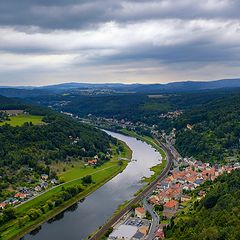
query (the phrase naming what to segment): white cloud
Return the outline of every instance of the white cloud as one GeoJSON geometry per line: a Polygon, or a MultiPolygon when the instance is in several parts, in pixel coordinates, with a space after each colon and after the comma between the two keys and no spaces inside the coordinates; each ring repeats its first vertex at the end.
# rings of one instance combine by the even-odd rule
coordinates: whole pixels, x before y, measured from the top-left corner
{"type": "Polygon", "coordinates": [[[171,20],[153,21],[147,21],[139,23],[127,24],[118,24],[114,22],[111,22],[103,24],[97,29],[93,30],[81,30],[77,31],[69,30],[68,31],[58,30],[46,32],[32,33],[21,32],[12,28],[0,28],[0,47],[2,51],[21,51],[25,52],[50,51],[62,52],[67,51],[82,51],[99,49],[100,50],[104,50],[103,53],[110,53],[113,49],[118,50],[125,48],[136,46],[140,46],[143,44],[150,44],[161,46],[165,46],[182,44],[203,39],[210,42],[216,40],[221,43],[228,44],[235,42],[239,42],[240,38],[239,30],[240,20],[231,20],[227,21],[221,20],[191,20],[191,21],[175,19],[169,19],[171,20]]]}
{"type": "Polygon", "coordinates": [[[42,77],[46,80],[55,79],[62,79],[68,76],[76,80],[81,74],[86,80],[93,81],[97,79],[107,79],[111,81],[119,80],[134,81],[148,79],[165,81],[169,80],[203,76],[216,77],[228,75],[230,71],[235,74],[239,71],[235,65],[240,59],[240,19],[237,12],[238,0],[180,0],[118,1],[106,0],[105,5],[99,0],[88,1],[78,4],[72,4],[68,1],[53,5],[50,0],[41,5],[29,4],[29,15],[24,14],[25,10],[18,5],[20,9],[7,15],[2,19],[0,14],[0,81],[2,76],[9,79],[13,76],[15,70],[18,78],[23,78],[27,76],[38,79],[42,77]],[[10,19],[14,20],[5,24],[4,19],[10,19]],[[15,19],[15,15],[20,17],[15,19]]]}

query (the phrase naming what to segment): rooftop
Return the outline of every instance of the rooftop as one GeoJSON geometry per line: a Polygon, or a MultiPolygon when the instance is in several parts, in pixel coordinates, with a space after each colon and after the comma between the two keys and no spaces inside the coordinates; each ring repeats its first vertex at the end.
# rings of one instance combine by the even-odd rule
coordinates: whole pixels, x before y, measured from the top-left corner
{"type": "Polygon", "coordinates": [[[145,209],[142,207],[138,207],[134,210],[142,214],[146,213],[145,212],[145,209]]]}
{"type": "Polygon", "coordinates": [[[176,206],[178,203],[178,202],[174,200],[170,200],[169,202],[165,203],[164,207],[172,208],[176,206]]]}
{"type": "Polygon", "coordinates": [[[116,239],[121,238],[130,239],[137,233],[138,229],[139,228],[135,226],[125,225],[121,225],[116,229],[109,235],[109,239],[116,239]]]}

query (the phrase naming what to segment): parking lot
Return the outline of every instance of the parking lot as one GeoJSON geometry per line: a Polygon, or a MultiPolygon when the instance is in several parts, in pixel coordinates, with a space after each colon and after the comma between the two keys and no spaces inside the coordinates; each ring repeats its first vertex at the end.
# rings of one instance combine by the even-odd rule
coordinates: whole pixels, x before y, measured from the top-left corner
{"type": "Polygon", "coordinates": [[[139,227],[145,226],[149,227],[150,223],[149,220],[136,218],[130,218],[124,223],[127,225],[129,225],[139,227]]]}

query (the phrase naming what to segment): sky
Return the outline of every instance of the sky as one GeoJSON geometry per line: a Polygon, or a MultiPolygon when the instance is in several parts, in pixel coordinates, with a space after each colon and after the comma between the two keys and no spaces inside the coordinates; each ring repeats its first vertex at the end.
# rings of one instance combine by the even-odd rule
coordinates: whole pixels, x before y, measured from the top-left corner
{"type": "Polygon", "coordinates": [[[163,83],[176,81],[199,80],[212,80],[226,78],[238,78],[240,74],[239,62],[240,58],[240,0],[234,0],[129,0],[9,0],[1,0],[0,7],[0,85],[28,85],[35,86],[53,84],[65,82],[91,82],[95,83],[108,82],[135,83],[163,83]]]}

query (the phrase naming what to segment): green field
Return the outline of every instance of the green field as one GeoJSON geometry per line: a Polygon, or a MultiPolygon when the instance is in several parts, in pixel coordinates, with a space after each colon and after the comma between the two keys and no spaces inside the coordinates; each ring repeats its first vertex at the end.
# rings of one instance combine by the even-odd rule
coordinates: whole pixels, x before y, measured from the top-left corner
{"type": "Polygon", "coordinates": [[[126,157],[131,159],[132,155],[132,152],[127,145],[122,143],[124,147],[124,151],[118,156],[116,152],[116,147],[113,146],[113,156],[111,160],[101,166],[96,168],[88,166],[84,167],[84,165],[78,165],[59,175],[67,182],[50,189],[33,199],[23,204],[16,207],[16,212],[18,216],[23,215],[33,208],[39,207],[44,204],[54,195],[62,191],[63,185],[65,188],[82,184],[81,178],[87,175],[91,175],[94,183],[86,187],[84,187],[84,191],[78,195],[67,201],[58,207],[44,214],[39,218],[34,221],[27,223],[24,227],[20,228],[18,226],[18,220],[13,220],[3,226],[0,226],[0,230],[2,238],[0,238],[5,240],[10,239],[16,239],[20,237],[30,231],[34,228],[62,211],[73,204],[80,199],[85,197],[89,194],[94,191],[112,178],[120,172],[124,170],[128,163],[128,161],[123,161],[123,165],[119,165],[119,157],[126,157]]]}
{"type": "Polygon", "coordinates": [[[31,121],[34,125],[43,124],[43,120],[42,122],[43,116],[32,115],[22,114],[21,115],[9,117],[10,119],[10,121],[0,122],[0,126],[1,126],[7,123],[8,124],[10,124],[12,126],[20,126],[27,122],[30,123],[31,121]]]}

